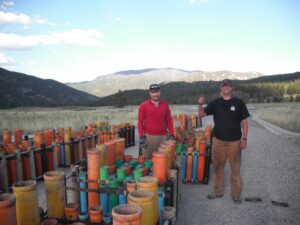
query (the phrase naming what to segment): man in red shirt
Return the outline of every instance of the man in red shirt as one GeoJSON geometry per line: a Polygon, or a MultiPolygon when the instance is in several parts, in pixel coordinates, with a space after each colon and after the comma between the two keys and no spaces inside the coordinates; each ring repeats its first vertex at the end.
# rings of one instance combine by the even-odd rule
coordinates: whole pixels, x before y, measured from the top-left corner
{"type": "Polygon", "coordinates": [[[139,107],[138,114],[138,128],[140,144],[142,148],[142,153],[145,157],[145,159],[151,159],[153,151],[157,151],[161,143],[167,139],[167,133],[169,139],[174,139],[173,126],[171,114],[168,104],[164,101],[160,99],[160,88],[158,84],[151,84],[149,88],[149,92],[150,98],[142,103],[139,107]]]}

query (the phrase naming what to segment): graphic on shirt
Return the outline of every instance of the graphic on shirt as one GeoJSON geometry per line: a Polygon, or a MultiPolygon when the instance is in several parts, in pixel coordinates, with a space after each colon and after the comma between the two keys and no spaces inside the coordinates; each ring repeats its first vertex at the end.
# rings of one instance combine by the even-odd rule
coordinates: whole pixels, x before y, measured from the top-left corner
{"type": "Polygon", "coordinates": [[[235,111],[235,106],[231,106],[230,110],[233,111],[235,111]]]}

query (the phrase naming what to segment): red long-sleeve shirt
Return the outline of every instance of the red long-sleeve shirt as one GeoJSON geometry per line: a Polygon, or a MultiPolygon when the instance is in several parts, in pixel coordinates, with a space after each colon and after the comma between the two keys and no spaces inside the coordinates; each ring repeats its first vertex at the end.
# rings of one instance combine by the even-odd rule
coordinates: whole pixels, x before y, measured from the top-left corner
{"type": "Polygon", "coordinates": [[[167,103],[162,100],[160,100],[158,106],[154,106],[156,105],[150,101],[152,100],[146,100],[139,106],[138,115],[138,129],[139,135],[140,137],[144,135],[146,132],[146,134],[155,135],[166,135],[168,129],[170,135],[174,135],[172,119],[171,114],[171,112],[167,103]]]}

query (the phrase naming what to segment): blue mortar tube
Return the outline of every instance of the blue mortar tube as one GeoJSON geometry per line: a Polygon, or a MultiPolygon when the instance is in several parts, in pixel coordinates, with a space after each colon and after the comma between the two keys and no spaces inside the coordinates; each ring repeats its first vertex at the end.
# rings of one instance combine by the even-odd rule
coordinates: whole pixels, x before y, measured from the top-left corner
{"type": "Polygon", "coordinates": [[[61,143],[60,148],[61,163],[61,166],[65,166],[65,152],[64,143],[61,143]]]}
{"type": "Polygon", "coordinates": [[[198,156],[198,152],[194,151],[193,154],[193,159],[192,174],[192,181],[193,183],[197,183],[197,170],[198,156]]]}
{"type": "MultiPolygon", "coordinates": [[[[109,213],[109,202],[108,193],[103,192],[103,193],[100,194],[100,202],[103,209],[103,214],[105,215],[109,213]]],[[[109,186],[105,185],[101,185],[101,190],[102,188],[106,188],[109,186]]]]}
{"type": "MultiPolygon", "coordinates": [[[[80,214],[79,216],[80,220],[84,220],[87,219],[88,215],[86,214],[88,213],[87,208],[87,192],[85,191],[80,191],[80,214]]],[[[80,171],[79,174],[79,179],[82,180],[86,180],[86,172],[84,171],[80,171]]],[[[87,188],[87,184],[83,181],[81,181],[79,185],[81,187],[79,188],[85,189],[87,188]]]]}

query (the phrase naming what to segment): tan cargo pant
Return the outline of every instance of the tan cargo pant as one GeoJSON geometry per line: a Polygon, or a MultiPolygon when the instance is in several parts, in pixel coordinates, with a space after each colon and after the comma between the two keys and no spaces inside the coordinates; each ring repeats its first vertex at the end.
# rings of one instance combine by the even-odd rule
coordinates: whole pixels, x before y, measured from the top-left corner
{"type": "Polygon", "coordinates": [[[231,191],[232,197],[239,198],[241,194],[242,190],[242,180],[240,176],[241,154],[240,144],[240,140],[234,141],[222,141],[214,137],[212,144],[212,159],[213,165],[214,187],[214,193],[217,195],[223,195],[224,177],[224,168],[226,164],[227,158],[228,158],[230,164],[231,170],[231,191]]]}
{"type": "Polygon", "coordinates": [[[142,154],[144,155],[146,160],[152,158],[152,153],[155,151],[157,151],[161,144],[162,143],[166,140],[167,140],[166,135],[160,136],[153,135],[147,134],[145,134],[145,138],[147,143],[147,147],[145,148],[144,146],[142,149],[142,154]]]}

